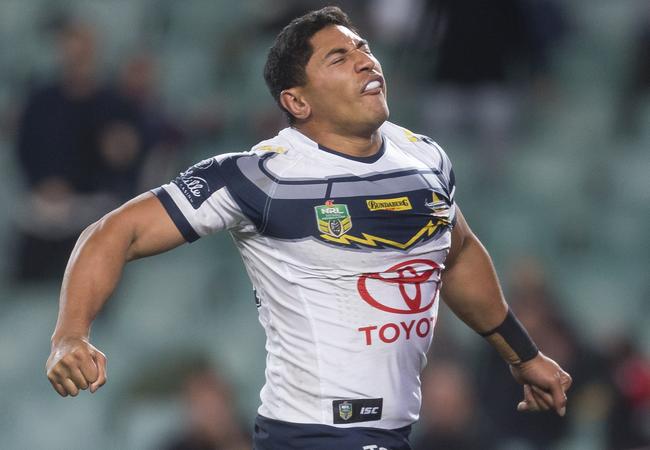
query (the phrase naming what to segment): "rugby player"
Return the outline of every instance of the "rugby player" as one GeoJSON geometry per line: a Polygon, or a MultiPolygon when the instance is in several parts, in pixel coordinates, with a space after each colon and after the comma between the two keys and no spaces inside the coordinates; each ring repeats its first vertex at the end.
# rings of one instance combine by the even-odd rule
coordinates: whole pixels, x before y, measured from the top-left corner
{"type": "Polygon", "coordinates": [[[91,323],[115,288],[126,262],[160,253],[217,231],[228,230],[233,236],[255,290],[260,322],[266,331],[267,369],[254,434],[255,449],[364,450],[408,450],[410,427],[418,418],[421,403],[420,378],[436,321],[440,294],[455,314],[494,346],[507,362],[516,381],[523,385],[523,399],[516,407],[521,411],[553,410],[564,416],[571,377],[537,348],[505,302],[489,256],[468,225],[455,201],[455,178],[447,154],[429,138],[388,122],[387,87],[380,64],[341,9],[329,6],[296,19],[279,34],[268,56],[264,76],[272,95],[289,118],[289,127],[246,152],[218,155],[192,166],[171,182],[132,200],[85,229],[72,253],[62,284],[59,314],[46,367],[49,380],[61,396],[75,396],[82,390],[97,391],[106,381],[106,357],[88,341],[91,323]]]}

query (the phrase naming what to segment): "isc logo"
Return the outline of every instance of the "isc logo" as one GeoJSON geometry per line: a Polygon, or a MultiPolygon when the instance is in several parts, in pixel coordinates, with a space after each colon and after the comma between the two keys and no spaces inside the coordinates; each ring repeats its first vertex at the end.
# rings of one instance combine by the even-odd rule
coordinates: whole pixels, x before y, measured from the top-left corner
{"type": "Polygon", "coordinates": [[[362,407],[360,411],[360,414],[363,415],[374,414],[378,414],[379,412],[379,407],[375,406],[376,407],[362,407]]]}

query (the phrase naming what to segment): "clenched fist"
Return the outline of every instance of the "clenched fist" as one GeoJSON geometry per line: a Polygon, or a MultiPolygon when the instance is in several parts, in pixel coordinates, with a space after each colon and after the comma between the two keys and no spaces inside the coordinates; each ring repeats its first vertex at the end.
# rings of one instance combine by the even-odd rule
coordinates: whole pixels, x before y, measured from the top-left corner
{"type": "Polygon", "coordinates": [[[88,338],[80,337],[65,337],[53,341],[51,353],[46,364],[46,375],[56,391],[62,396],[75,396],[82,390],[89,389],[92,394],[106,382],[106,358],[104,354],[88,342],[88,338]]]}
{"type": "Polygon", "coordinates": [[[536,357],[531,360],[516,366],[510,366],[510,370],[516,381],[524,386],[524,398],[517,406],[517,411],[545,411],[553,409],[561,416],[565,416],[567,399],[566,394],[572,383],[572,377],[560,367],[557,363],[540,352],[536,357]]]}

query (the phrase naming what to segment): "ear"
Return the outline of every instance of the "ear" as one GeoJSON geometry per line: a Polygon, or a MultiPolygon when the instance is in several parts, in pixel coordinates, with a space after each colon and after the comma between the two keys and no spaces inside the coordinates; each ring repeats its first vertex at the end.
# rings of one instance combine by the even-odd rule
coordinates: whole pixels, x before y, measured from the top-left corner
{"type": "Polygon", "coordinates": [[[284,108],[298,120],[306,120],[311,114],[311,107],[298,88],[284,89],[280,94],[280,102],[284,108]]]}

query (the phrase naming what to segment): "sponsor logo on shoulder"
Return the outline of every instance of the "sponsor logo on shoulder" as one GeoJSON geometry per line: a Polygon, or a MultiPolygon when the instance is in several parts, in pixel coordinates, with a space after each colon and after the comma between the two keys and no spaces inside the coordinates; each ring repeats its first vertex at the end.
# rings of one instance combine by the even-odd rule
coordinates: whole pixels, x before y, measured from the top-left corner
{"type": "Polygon", "coordinates": [[[315,206],[315,211],[318,230],[324,234],[338,238],[349,231],[352,227],[352,222],[347,205],[343,204],[336,204],[331,200],[327,200],[324,205],[315,206]]]}
{"type": "Polygon", "coordinates": [[[407,139],[411,142],[418,142],[419,140],[418,136],[410,130],[405,128],[402,129],[407,139]]]}
{"type": "Polygon", "coordinates": [[[408,197],[405,196],[403,197],[384,199],[380,199],[366,200],[367,207],[371,211],[387,210],[390,211],[398,211],[411,210],[412,206],[410,202],[408,197]]]}
{"type": "Polygon", "coordinates": [[[272,145],[260,145],[262,146],[255,147],[254,150],[258,150],[260,151],[276,153],[281,154],[287,153],[287,149],[285,147],[272,145]]]}
{"type": "Polygon", "coordinates": [[[413,133],[412,131],[405,128],[402,128],[403,131],[407,139],[411,142],[415,143],[419,142],[423,142],[431,146],[432,146],[436,147],[436,143],[430,138],[427,136],[419,134],[413,133]]]}
{"type": "Polygon", "coordinates": [[[204,173],[215,164],[214,158],[209,158],[198,163],[183,172],[175,179],[172,182],[177,185],[183,194],[188,200],[195,210],[200,206],[205,198],[209,197],[212,190],[204,173]]]}
{"type": "Polygon", "coordinates": [[[201,197],[204,189],[208,191],[210,188],[208,183],[205,179],[201,177],[188,175],[183,175],[185,176],[180,177],[180,182],[185,186],[185,190],[181,189],[185,192],[189,192],[193,197],[201,197]]]}
{"type": "Polygon", "coordinates": [[[383,398],[375,398],[373,399],[360,399],[338,400],[333,400],[333,410],[334,414],[333,421],[334,424],[352,423],[376,421],[381,419],[383,403],[383,398]]]}

